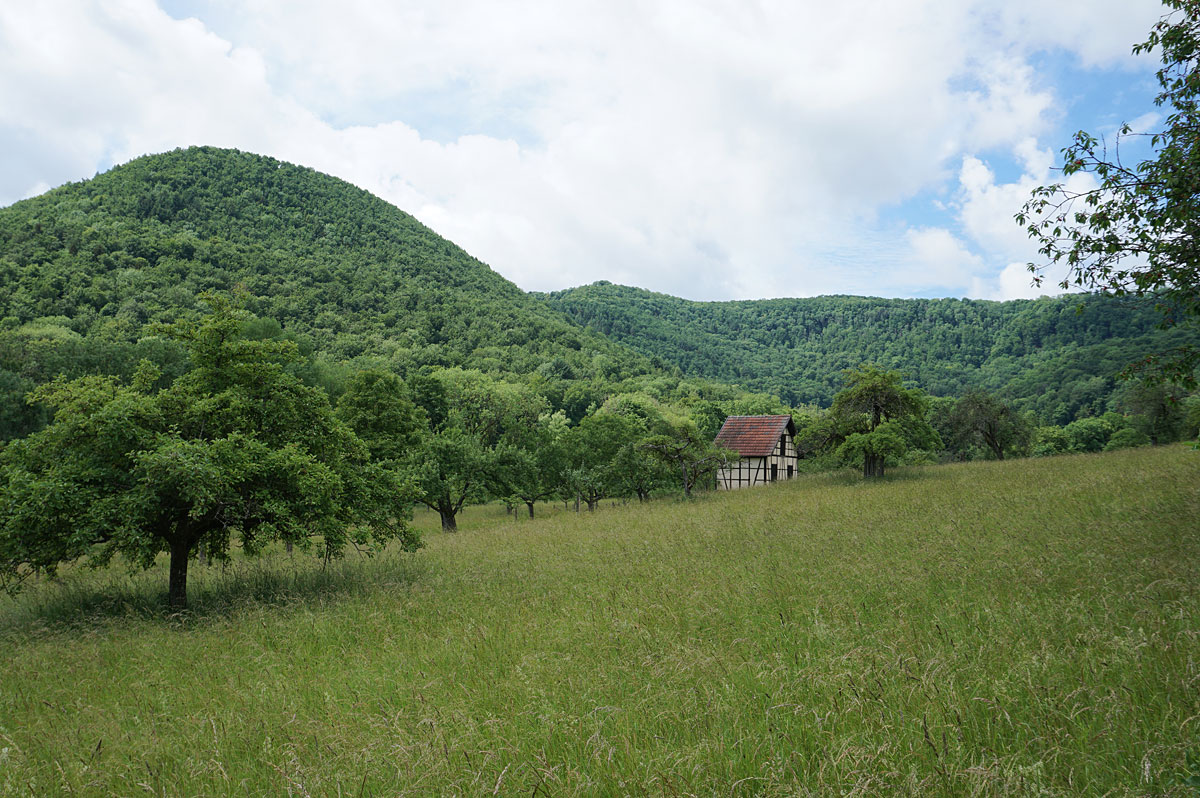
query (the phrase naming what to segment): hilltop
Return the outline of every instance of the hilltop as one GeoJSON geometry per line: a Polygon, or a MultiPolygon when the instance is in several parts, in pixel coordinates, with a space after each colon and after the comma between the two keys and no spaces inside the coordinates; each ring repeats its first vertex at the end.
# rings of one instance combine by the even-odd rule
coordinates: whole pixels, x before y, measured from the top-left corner
{"type": "Polygon", "coordinates": [[[267,157],[205,146],[140,158],[87,181],[69,184],[0,211],[0,316],[22,323],[45,317],[64,317],[73,331],[84,335],[99,327],[123,332],[194,309],[198,292],[244,286],[252,298],[249,309],[311,339],[316,348],[347,359],[365,355],[407,358],[411,363],[450,366],[492,358],[516,372],[531,371],[555,355],[586,372],[591,358],[603,352],[635,370],[645,370],[645,361],[593,334],[585,333],[473,257],[394,206],[339,179],[267,157]]]}

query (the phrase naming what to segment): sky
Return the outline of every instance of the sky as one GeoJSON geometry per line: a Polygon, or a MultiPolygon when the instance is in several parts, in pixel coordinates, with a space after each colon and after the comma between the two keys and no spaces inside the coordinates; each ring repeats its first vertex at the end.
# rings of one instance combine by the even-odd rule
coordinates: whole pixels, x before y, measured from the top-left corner
{"type": "Polygon", "coordinates": [[[526,290],[552,291],[604,279],[702,301],[849,294],[874,296],[1006,299],[1058,293],[1053,272],[1039,289],[1024,266],[1038,254],[1013,218],[1034,187],[1056,181],[1055,159],[1077,129],[1112,138],[1124,121],[1146,131],[1162,121],[1154,105],[1156,58],[1130,55],[1164,11],[1158,0],[770,0],[390,0],[41,0],[0,2],[0,207],[141,156],[191,145],[230,147],[275,157],[340,177],[392,202],[526,290]]]}

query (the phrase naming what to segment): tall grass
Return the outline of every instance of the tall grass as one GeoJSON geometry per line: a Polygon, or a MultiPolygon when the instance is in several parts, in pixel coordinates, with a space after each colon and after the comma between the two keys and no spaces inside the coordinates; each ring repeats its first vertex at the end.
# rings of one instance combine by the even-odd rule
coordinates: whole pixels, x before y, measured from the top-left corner
{"type": "Polygon", "coordinates": [[[907,469],[871,485],[842,475],[814,476],[755,490],[517,521],[490,507],[466,518],[459,535],[432,535],[418,555],[348,560],[325,571],[283,556],[194,576],[193,613],[169,617],[155,609],[166,575],[74,574],[0,607],[0,791],[5,794],[322,795],[811,795],[830,794],[1012,795],[1189,794],[1181,783],[1186,754],[1200,747],[1200,454],[1180,447],[1048,459],[907,469]]]}

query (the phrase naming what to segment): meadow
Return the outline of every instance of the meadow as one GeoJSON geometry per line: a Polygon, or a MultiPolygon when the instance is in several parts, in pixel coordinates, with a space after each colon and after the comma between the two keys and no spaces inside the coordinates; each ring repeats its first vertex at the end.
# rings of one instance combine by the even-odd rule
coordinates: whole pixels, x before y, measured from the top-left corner
{"type": "Polygon", "coordinates": [[[418,512],[428,546],[416,554],[351,555],[328,566],[282,552],[193,569],[188,612],[165,612],[165,571],[69,570],[14,599],[0,598],[0,795],[201,795],[1195,795],[1200,772],[1200,451],[1174,446],[1051,458],[900,469],[870,484],[849,473],[810,476],[764,488],[576,513],[548,505],[541,519],[512,518],[496,505],[470,509],[455,536],[433,532],[435,519],[418,512]]]}

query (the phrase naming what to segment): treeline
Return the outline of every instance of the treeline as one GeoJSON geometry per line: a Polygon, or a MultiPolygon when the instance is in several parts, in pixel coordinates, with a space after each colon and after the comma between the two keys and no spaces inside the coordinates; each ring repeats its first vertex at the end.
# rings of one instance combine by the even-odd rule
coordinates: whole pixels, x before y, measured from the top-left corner
{"type": "MultiPolygon", "coordinates": [[[[298,359],[285,368],[308,385],[322,389],[334,402],[347,390],[350,380],[360,371],[373,369],[415,378],[451,369],[477,371],[496,381],[518,384],[544,398],[550,408],[574,422],[615,393],[641,392],[660,402],[740,402],[749,407],[778,406],[780,400],[765,394],[756,394],[711,380],[685,377],[678,369],[644,368],[622,354],[620,358],[584,348],[576,354],[589,360],[588,368],[576,368],[568,356],[547,353],[534,369],[522,372],[493,368],[489,359],[463,358],[463,365],[446,366],[417,363],[407,357],[362,356],[339,361],[313,345],[311,337],[285,328],[275,319],[255,317],[244,322],[243,335],[252,340],[288,341],[297,347],[298,359]]],[[[162,334],[163,322],[151,322],[139,328],[136,339],[93,332],[79,334],[68,317],[42,317],[23,323],[10,319],[0,322],[0,442],[23,437],[45,426],[50,410],[41,400],[25,401],[40,386],[57,379],[102,374],[129,380],[144,359],[156,364],[162,386],[190,368],[185,346],[162,334]]],[[[180,315],[180,319],[195,322],[204,317],[198,307],[180,315]]],[[[244,305],[256,305],[253,297],[243,296],[244,305]]]]}
{"type": "Polygon", "coordinates": [[[802,456],[801,470],[812,471],[861,465],[865,477],[881,476],[886,466],[1096,452],[1193,439],[1200,433],[1200,393],[1189,394],[1181,388],[1165,383],[1149,384],[1133,381],[1124,383],[1114,402],[1118,408],[1097,416],[1081,418],[1062,426],[1047,424],[1031,411],[1021,412],[1011,404],[981,389],[970,389],[960,397],[934,397],[906,383],[901,374],[866,363],[844,373],[845,387],[836,395],[829,409],[808,408],[797,414],[797,447],[802,456]]]}
{"type": "Polygon", "coordinates": [[[658,365],[677,366],[690,375],[720,380],[780,396],[789,404],[829,406],[839,389],[842,371],[868,361],[901,372],[933,396],[958,396],[971,389],[983,389],[1050,423],[1061,424],[1113,410],[1122,387],[1117,372],[1147,355],[1200,340],[1196,328],[1158,329],[1161,318],[1149,301],[1096,295],[1080,295],[1005,302],[949,299],[887,299],[841,296],[725,302],[696,302],[603,282],[544,296],[576,321],[652,357],[658,365]]]}
{"type": "Polygon", "coordinates": [[[606,497],[644,500],[669,491],[684,495],[714,486],[714,472],[738,455],[715,448],[712,440],[728,415],[793,413],[803,470],[856,466],[870,479],[897,464],[1108,449],[1194,437],[1200,424],[1200,399],[1167,387],[1128,386],[1125,410],[1053,427],[980,390],[955,399],[930,397],[894,372],[868,363],[843,373],[844,386],[828,408],[788,408],[770,397],[743,395],[719,400],[691,394],[667,400],[632,384],[613,385],[575,419],[543,389],[551,382],[500,378],[472,368],[413,369],[404,375],[381,367],[358,369],[344,378],[336,395],[302,381],[313,365],[275,325],[239,309],[229,297],[212,295],[210,315],[159,326],[156,346],[136,345],[126,355],[172,353],[165,361],[179,373],[168,373],[150,356],[140,359],[129,375],[58,376],[31,391],[27,400],[49,411],[43,428],[0,445],[0,584],[13,590],[32,574],[53,573],[60,562],[82,559],[101,565],[117,554],[148,568],[163,551],[170,555],[169,603],[185,607],[188,564],[195,557],[226,558],[235,542],[250,554],[272,541],[315,548],[326,558],[339,556],[349,543],[370,548],[398,538],[407,550],[421,545],[407,521],[418,502],[439,513],[444,531],[456,531],[458,513],[468,504],[498,499],[533,516],[538,502],[561,499],[592,511],[606,497]]]}

